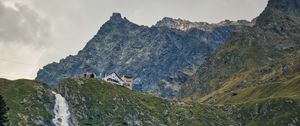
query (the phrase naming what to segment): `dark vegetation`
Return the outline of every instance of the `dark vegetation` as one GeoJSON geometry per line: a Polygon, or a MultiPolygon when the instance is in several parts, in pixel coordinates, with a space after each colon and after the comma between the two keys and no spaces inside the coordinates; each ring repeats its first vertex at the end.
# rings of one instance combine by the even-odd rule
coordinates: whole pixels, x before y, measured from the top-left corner
{"type": "Polygon", "coordinates": [[[4,126],[8,121],[6,114],[8,110],[8,109],[4,100],[2,99],[4,98],[0,95],[0,126],[4,126]]]}

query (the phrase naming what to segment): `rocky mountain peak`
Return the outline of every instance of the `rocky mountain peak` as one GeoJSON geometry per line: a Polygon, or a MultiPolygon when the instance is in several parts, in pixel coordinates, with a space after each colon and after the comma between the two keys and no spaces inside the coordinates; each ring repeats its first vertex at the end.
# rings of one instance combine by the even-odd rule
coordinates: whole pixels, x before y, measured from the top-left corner
{"type": "Polygon", "coordinates": [[[239,26],[237,25],[246,26],[253,26],[254,23],[246,20],[230,21],[232,20],[225,20],[218,23],[214,23],[200,22],[192,22],[187,20],[179,19],[181,18],[175,19],[168,17],[164,17],[163,19],[157,22],[155,26],[158,27],[166,27],[180,30],[185,31],[195,28],[204,31],[211,31],[215,28],[225,26],[233,26],[231,25],[239,26]]]}
{"type": "Polygon", "coordinates": [[[161,20],[159,21],[154,25],[157,27],[166,27],[180,30],[185,31],[190,30],[188,29],[196,28],[204,31],[208,31],[211,30],[211,27],[209,23],[203,22],[192,22],[187,20],[179,19],[181,18],[175,19],[169,17],[165,17],[161,20]]]}
{"type": "Polygon", "coordinates": [[[94,39],[98,39],[101,36],[105,36],[109,34],[120,32],[124,32],[128,31],[133,30],[139,26],[131,22],[125,17],[122,18],[121,14],[119,13],[113,13],[109,20],[103,24],[95,36],[94,39]]]}
{"type": "Polygon", "coordinates": [[[234,21],[226,19],[227,20],[224,20],[216,24],[216,26],[221,26],[236,25],[244,25],[251,26],[255,23],[254,22],[250,22],[246,20],[240,20],[234,21]]]}
{"type": "Polygon", "coordinates": [[[268,4],[266,8],[262,14],[258,17],[257,21],[257,25],[262,26],[270,25],[272,24],[276,25],[281,24],[285,24],[285,22],[294,23],[299,22],[300,14],[300,0],[269,0],[268,4]]]}
{"type": "Polygon", "coordinates": [[[118,13],[114,12],[110,18],[110,20],[122,20],[122,17],[120,13],[118,13]]]}
{"type": "Polygon", "coordinates": [[[300,0],[270,0],[268,4],[269,9],[270,8],[273,8],[283,11],[296,12],[300,12],[295,10],[299,10],[300,8],[300,0]]]}
{"type": "Polygon", "coordinates": [[[108,21],[110,23],[117,24],[121,24],[126,22],[130,22],[127,20],[128,19],[124,17],[123,19],[121,13],[118,13],[114,12],[108,21]]]}
{"type": "Polygon", "coordinates": [[[170,17],[164,17],[163,19],[157,22],[157,23],[162,22],[174,22],[175,19],[174,19],[170,17]]]}

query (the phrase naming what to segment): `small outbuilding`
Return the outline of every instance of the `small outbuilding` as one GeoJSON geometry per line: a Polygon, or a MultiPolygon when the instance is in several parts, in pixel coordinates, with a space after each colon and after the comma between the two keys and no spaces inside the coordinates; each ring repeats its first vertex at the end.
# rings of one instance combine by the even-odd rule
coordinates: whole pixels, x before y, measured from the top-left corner
{"type": "Polygon", "coordinates": [[[128,88],[132,90],[132,89],[133,85],[132,87],[133,83],[133,77],[131,76],[125,75],[122,77],[123,83],[123,85],[128,88]]]}
{"type": "Polygon", "coordinates": [[[87,72],[83,74],[83,77],[86,78],[96,78],[96,74],[91,72],[87,72]]]}

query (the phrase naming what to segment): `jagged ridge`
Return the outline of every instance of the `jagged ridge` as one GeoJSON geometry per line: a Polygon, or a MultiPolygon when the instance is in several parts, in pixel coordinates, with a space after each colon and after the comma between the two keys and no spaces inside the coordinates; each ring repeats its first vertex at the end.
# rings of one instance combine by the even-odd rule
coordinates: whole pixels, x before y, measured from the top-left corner
{"type": "Polygon", "coordinates": [[[235,21],[225,20],[215,24],[211,24],[206,22],[192,22],[187,20],[179,19],[181,18],[175,19],[168,17],[166,17],[156,23],[155,26],[158,27],[163,27],[172,28],[185,31],[189,30],[194,28],[199,29],[203,31],[211,31],[214,29],[219,27],[232,25],[241,26],[245,25],[248,26],[252,26],[256,23],[254,21],[250,22],[245,20],[241,20],[235,21]]]}

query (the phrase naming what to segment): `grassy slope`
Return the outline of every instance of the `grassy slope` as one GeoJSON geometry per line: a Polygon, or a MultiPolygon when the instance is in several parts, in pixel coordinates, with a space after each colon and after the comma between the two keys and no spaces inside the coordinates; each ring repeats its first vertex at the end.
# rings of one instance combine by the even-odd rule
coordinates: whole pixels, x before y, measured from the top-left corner
{"type": "MultiPolygon", "coordinates": [[[[250,52],[243,50],[238,54],[234,54],[236,58],[244,59],[239,56],[247,57],[244,63],[239,64],[235,61],[231,60],[229,64],[226,64],[221,67],[213,68],[220,73],[226,73],[228,77],[223,80],[222,79],[216,80],[215,78],[210,80],[211,87],[214,84],[222,83],[222,87],[214,88],[212,92],[205,96],[197,99],[200,103],[212,103],[226,110],[229,110],[229,115],[237,122],[243,125],[255,126],[258,125],[274,126],[279,125],[300,125],[299,119],[300,113],[300,74],[299,70],[300,54],[296,53],[285,57],[279,55],[286,54],[286,52],[282,52],[276,56],[271,56],[276,54],[276,53],[261,55],[260,54],[259,50],[250,52]],[[243,66],[242,69],[236,70],[233,68],[243,66]],[[269,57],[273,60],[267,61],[269,57]]],[[[217,53],[226,54],[226,51],[232,53],[232,48],[224,47],[217,53]]],[[[263,49],[269,51],[269,49],[263,49]]]]}
{"type": "Polygon", "coordinates": [[[33,126],[38,124],[38,123],[46,125],[49,125],[52,117],[51,112],[47,111],[45,107],[46,106],[51,107],[51,103],[49,102],[52,96],[47,88],[41,84],[37,82],[29,80],[20,80],[12,81],[1,79],[0,80],[0,94],[3,96],[6,103],[9,108],[8,114],[8,118],[10,122],[10,124],[15,126],[17,125],[21,125],[23,126],[28,125],[33,126]]]}
{"type": "MultiPolygon", "coordinates": [[[[241,70],[236,71],[229,75],[228,79],[215,81],[214,79],[210,80],[210,83],[216,84],[217,83],[223,83],[222,87],[216,89],[209,94],[205,96],[200,99],[201,102],[212,102],[216,103],[233,102],[241,102],[249,100],[270,97],[282,97],[299,96],[300,92],[300,88],[299,84],[300,74],[299,70],[300,54],[295,54],[293,57],[283,58],[283,56],[281,60],[272,61],[260,60],[261,63],[258,61],[248,66],[244,66],[241,70]],[[232,94],[234,91],[237,95],[233,97],[232,94]]],[[[259,59],[259,56],[252,56],[247,60],[254,60],[255,58],[259,59]]],[[[226,69],[228,69],[232,66],[237,65],[234,63],[226,66],[226,69]]],[[[223,73],[221,68],[216,68],[218,72],[223,73]]],[[[269,59],[266,56],[265,59],[269,59]]]]}
{"type": "MultiPolygon", "coordinates": [[[[69,103],[72,112],[75,116],[78,125],[170,125],[194,125],[213,126],[234,125],[239,124],[252,126],[253,125],[283,125],[292,124],[299,125],[298,118],[300,115],[299,97],[297,95],[299,78],[289,79],[289,83],[287,83],[283,89],[280,85],[274,85],[274,87],[262,88],[254,88],[244,89],[238,92],[236,96],[224,96],[223,100],[219,100],[217,105],[210,105],[191,102],[168,101],[150,95],[133,92],[126,88],[110,84],[100,80],[94,79],[89,79],[80,81],[69,79],[64,81],[56,89],[65,96],[69,103]],[[279,88],[281,92],[270,93],[266,91],[271,89],[275,90],[279,88]],[[254,94],[258,96],[251,96],[248,100],[242,99],[250,94],[254,94]],[[254,92],[262,92],[260,93],[252,93],[254,92]]],[[[51,115],[51,110],[48,112],[43,105],[47,105],[51,109],[52,103],[48,102],[54,100],[48,89],[39,83],[29,80],[19,80],[15,81],[1,80],[0,87],[0,94],[4,96],[5,101],[10,109],[8,116],[12,125],[36,125],[37,120],[43,120],[45,124],[50,125],[51,115]]]]}
{"type": "Polygon", "coordinates": [[[300,37],[300,31],[299,0],[270,0],[269,4],[263,13],[259,16],[255,27],[246,29],[232,36],[230,40],[224,45],[215,51],[200,68],[190,81],[183,86],[182,93],[182,97],[187,101],[197,101],[201,103],[208,103],[216,105],[228,111],[235,121],[239,122],[243,125],[286,125],[291,124],[296,125],[300,125],[299,119],[300,103],[300,47],[299,43],[300,37]],[[287,5],[290,2],[294,4],[287,5]]]}
{"type": "Polygon", "coordinates": [[[235,121],[240,123],[241,125],[252,126],[275,126],[294,125],[292,126],[300,125],[299,119],[300,113],[300,105],[299,98],[277,97],[276,98],[272,98],[258,99],[252,101],[242,102],[244,103],[226,104],[220,107],[224,109],[224,110],[228,112],[228,116],[232,117],[235,121]]]}
{"type": "MultiPolygon", "coordinates": [[[[240,96],[236,95],[237,99],[229,98],[224,97],[225,101],[220,100],[218,104],[214,105],[204,104],[192,102],[168,101],[150,95],[133,92],[124,87],[113,85],[97,79],[87,79],[79,81],[79,80],[68,79],[63,81],[57,88],[60,93],[64,94],[72,110],[71,110],[77,120],[76,124],[83,125],[183,125],[208,126],[239,125],[257,126],[264,125],[268,126],[289,125],[287,124],[299,125],[300,107],[300,100],[294,93],[289,97],[278,95],[271,96],[264,91],[262,94],[255,93],[253,94],[261,95],[262,98],[242,99],[246,97],[237,98],[240,96]]],[[[285,88],[282,92],[286,92],[291,91],[290,86],[293,87],[293,90],[300,91],[294,87],[298,80],[289,80],[293,83],[285,88]]],[[[268,90],[268,88],[257,88],[263,90],[268,90]]]]}
{"type": "Polygon", "coordinates": [[[182,124],[187,125],[224,125],[235,124],[230,118],[226,118],[225,113],[220,109],[203,105],[191,103],[192,104],[182,103],[175,101],[168,101],[146,94],[135,93],[124,87],[113,85],[97,79],[90,79],[81,81],[69,79],[64,81],[58,86],[57,90],[63,94],[64,94],[72,109],[72,113],[76,116],[78,124],[83,125],[138,125],[136,124],[145,125],[178,125],[182,124]]]}

